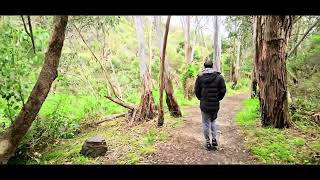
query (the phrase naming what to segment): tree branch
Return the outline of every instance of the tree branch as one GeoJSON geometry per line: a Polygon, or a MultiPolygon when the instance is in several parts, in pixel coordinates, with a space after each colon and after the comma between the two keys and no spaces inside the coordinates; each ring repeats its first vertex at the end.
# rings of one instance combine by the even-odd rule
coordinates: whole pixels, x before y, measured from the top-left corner
{"type": "Polygon", "coordinates": [[[84,39],[81,33],[77,27],[75,27],[77,26],[73,24],[73,25],[78,33],[80,37],[86,46],[87,47],[94,58],[99,64],[102,69],[104,73],[104,75],[106,79],[109,84],[114,95],[115,96],[118,98],[119,98],[116,93],[114,88],[108,76],[107,77],[107,72],[106,70],[100,61],[97,57],[93,52],[89,46],[84,39]]]}
{"type": "Polygon", "coordinates": [[[25,23],[23,15],[21,15],[21,18],[23,23],[24,29],[28,36],[31,38],[33,50],[35,54],[35,46],[34,39],[32,31],[32,27],[30,17],[29,15],[28,18],[29,31],[27,30],[26,23],[25,23]]]}
{"type": "Polygon", "coordinates": [[[298,17],[294,19],[293,24],[294,24],[299,20],[303,17],[302,16],[298,16],[298,17]]]}
{"type": "Polygon", "coordinates": [[[30,34],[29,35],[31,39],[34,53],[36,53],[35,45],[34,40],[34,38],[32,30],[32,26],[30,16],[28,16],[28,21],[30,34]]]}
{"type": "Polygon", "coordinates": [[[24,19],[23,15],[21,15],[21,17],[24,27],[25,31],[30,38],[30,34],[27,29],[24,19]]]}
{"type": "Polygon", "coordinates": [[[292,48],[289,52],[287,57],[291,57],[289,56],[296,50],[294,49],[298,49],[297,48],[306,37],[309,33],[320,21],[320,19],[317,19],[317,20],[306,32],[303,36],[294,47],[295,48],[292,48]]]}

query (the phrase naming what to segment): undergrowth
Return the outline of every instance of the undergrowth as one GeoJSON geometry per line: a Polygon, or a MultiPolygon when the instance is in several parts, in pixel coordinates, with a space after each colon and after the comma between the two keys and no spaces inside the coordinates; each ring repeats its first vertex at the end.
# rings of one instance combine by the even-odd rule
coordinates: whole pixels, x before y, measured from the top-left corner
{"type": "Polygon", "coordinates": [[[24,162],[26,164],[128,164],[149,163],[143,161],[143,157],[153,154],[156,150],[155,143],[168,140],[170,137],[170,130],[179,127],[183,122],[182,118],[173,118],[166,114],[165,115],[165,122],[164,127],[160,128],[160,129],[156,127],[156,123],[153,121],[140,124],[133,127],[129,128],[127,122],[122,119],[111,121],[99,127],[87,129],[82,133],[72,139],[61,139],[52,144],[51,146],[43,151],[36,152],[32,156],[32,158],[24,162]],[[85,140],[98,134],[106,139],[108,150],[105,157],[93,158],[89,158],[82,155],[80,153],[81,148],[85,140]]]}
{"type": "Polygon", "coordinates": [[[320,128],[306,121],[304,122],[305,130],[303,133],[300,128],[278,129],[270,127],[262,128],[259,119],[260,114],[259,109],[259,103],[258,99],[248,99],[243,102],[244,108],[236,114],[236,122],[241,128],[245,136],[245,145],[258,160],[260,163],[275,164],[320,164],[319,158],[320,150],[319,146],[320,144],[319,136],[320,138],[320,131],[314,132],[320,128]],[[313,132],[313,136],[309,135],[313,132]]]}
{"type": "Polygon", "coordinates": [[[234,88],[235,89],[230,88],[232,87],[232,82],[226,82],[226,86],[227,90],[226,92],[226,96],[232,96],[240,93],[249,92],[250,82],[251,82],[250,79],[240,79],[237,84],[234,88]]]}

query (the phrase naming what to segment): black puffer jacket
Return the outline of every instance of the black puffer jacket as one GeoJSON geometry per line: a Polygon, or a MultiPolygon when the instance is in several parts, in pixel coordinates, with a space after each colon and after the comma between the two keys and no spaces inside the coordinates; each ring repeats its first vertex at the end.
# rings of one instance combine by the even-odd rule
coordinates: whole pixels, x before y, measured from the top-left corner
{"type": "Polygon", "coordinates": [[[195,88],[195,92],[197,97],[200,101],[200,108],[202,112],[216,114],[219,110],[219,101],[223,99],[225,95],[226,91],[226,87],[225,82],[223,76],[218,72],[214,72],[212,68],[207,68],[202,72],[204,73],[199,74],[196,80],[195,88]]]}

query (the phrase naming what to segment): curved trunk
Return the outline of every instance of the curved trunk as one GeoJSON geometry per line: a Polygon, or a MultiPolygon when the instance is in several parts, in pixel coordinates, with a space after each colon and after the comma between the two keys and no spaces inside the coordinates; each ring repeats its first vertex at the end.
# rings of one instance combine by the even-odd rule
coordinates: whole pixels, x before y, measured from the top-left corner
{"type": "Polygon", "coordinates": [[[166,103],[167,105],[171,116],[176,117],[181,117],[182,115],[180,108],[176,99],[174,95],[174,90],[172,84],[171,78],[166,68],[165,73],[165,83],[166,99],[166,103]]]}
{"type": "Polygon", "coordinates": [[[60,58],[64,40],[65,36],[65,31],[68,20],[68,16],[55,16],[53,26],[53,31],[47,52],[46,51],[45,57],[44,64],[40,73],[37,81],[30,95],[26,104],[25,104],[16,118],[15,122],[6,130],[4,134],[0,139],[0,164],[6,164],[10,158],[14,155],[15,151],[18,146],[20,142],[31,126],[37,115],[49,92],[53,82],[58,74],[57,68],[58,68],[60,58]]]}

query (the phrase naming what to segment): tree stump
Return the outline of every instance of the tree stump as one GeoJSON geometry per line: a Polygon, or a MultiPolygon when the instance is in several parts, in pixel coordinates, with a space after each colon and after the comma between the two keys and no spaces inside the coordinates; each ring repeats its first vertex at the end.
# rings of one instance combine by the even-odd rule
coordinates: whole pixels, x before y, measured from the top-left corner
{"type": "Polygon", "coordinates": [[[106,141],[101,136],[97,135],[97,136],[92,137],[88,139],[87,139],[83,145],[80,153],[83,155],[95,158],[99,156],[102,156],[107,152],[108,148],[106,144],[106,141]]]}

